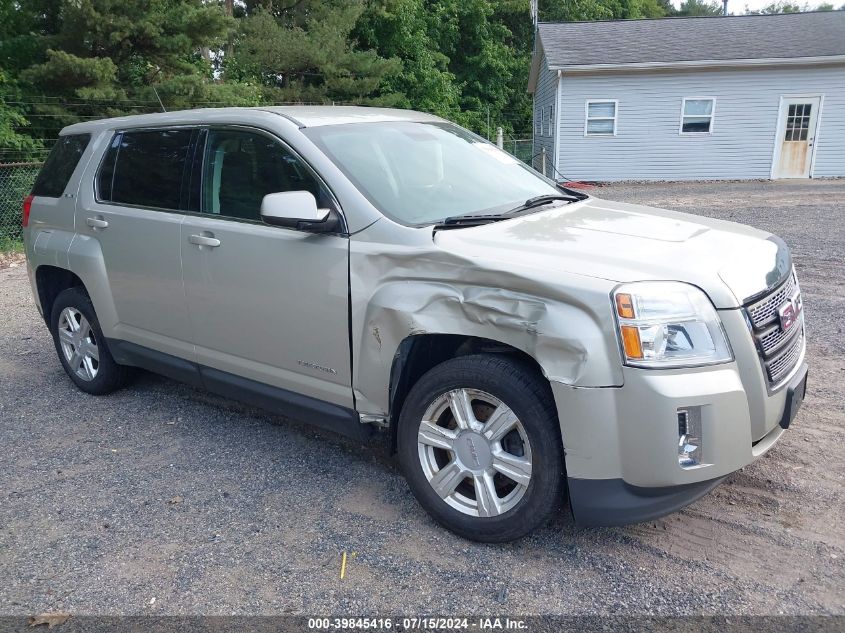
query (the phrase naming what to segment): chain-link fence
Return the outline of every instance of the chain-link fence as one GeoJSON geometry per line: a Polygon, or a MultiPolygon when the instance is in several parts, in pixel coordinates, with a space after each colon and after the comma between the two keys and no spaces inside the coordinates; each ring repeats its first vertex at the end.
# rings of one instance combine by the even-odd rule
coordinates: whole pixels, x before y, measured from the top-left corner
{"type": "Polygon", "coordinates": [[[41,162],[18,162],[14,163],[0,163],[0,245],[19,240],[21,236],[21,218],[23,201],[30,191],[41,166],[41,162]]]}
{"type": "Polygon", "coordinates": [[[533,150],[534,145],[532,136],[527,138],[506,138],[503,142],[503,148],[520,160],[530,165],[532,164],[533,150]]]}

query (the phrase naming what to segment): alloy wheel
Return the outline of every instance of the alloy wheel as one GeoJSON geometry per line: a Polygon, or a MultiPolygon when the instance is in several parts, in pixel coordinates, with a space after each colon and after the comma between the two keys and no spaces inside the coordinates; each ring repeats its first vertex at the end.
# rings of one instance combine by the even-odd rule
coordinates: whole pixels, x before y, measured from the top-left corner
{"type": "Polygon", "coordinates": [[[465,514],[476,517],[494,517],[505,513],[514,508],[524,496],[530,484],[532,473],[531,447],[524,427],[512,410],[500,400],[491,394],[476,389],[454,389],[439,395],[428,407],[420,423],[418,434],[418,453],[423,472],[432,488],[447,504],[465,514]]]}
{"type": "Polygon", "coordinates": [[[97,342],[93,331],[88,321],[80,311],[72,307],[66,307],[60,314],[58,324],[58,336],[63,354],[72,372],[80,378],[86,381],[90,381],[96,378],[99,367],[99,352],[97,342]]]}

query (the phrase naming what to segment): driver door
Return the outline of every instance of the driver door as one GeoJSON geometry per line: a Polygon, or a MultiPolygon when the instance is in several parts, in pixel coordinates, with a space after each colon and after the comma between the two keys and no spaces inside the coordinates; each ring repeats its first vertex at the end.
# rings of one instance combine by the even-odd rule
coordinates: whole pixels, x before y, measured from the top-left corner
{"type": "MultiPolygon", "coordinates": [[[[208,130],[201,165],[194,170],[198,178],[201,170],[200,214],[187,215],[180,230],[184,285],[198,363],[203,367],[206,383],[240,377],[353,409],[348,320],[348,238],[340,235],[309,233],[262,223],[259,214],[262,197],[269,193],[307,190],[314,194],[321,208],[337,206],[323,183],[305,163],[275,137],[257,130],[220,128],[208,130]]],[[[228,386],[237,390],[237,380],[228,386]]]]}

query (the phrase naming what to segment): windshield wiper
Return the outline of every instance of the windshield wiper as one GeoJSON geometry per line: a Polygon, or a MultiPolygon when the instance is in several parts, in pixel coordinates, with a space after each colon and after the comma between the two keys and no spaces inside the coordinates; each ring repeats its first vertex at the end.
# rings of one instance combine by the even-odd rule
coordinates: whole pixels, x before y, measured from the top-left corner
{"type": "Polygon", "coordinates": [[[511,217],[503,214],[468,214],[448,217],[434,225],[434,231],[446,229],[450,229],[477,226],[508,219],[511,217]]]}
{"type": "Polygon", "coordinates": [[[555,201],[561,200],[573,203],[585,198],[575,195],[550,194],[533,197],[527,200],[522,204],[504,213],[511,216],[527,210],[548,204],[555,201]]]}
{"type": "Polygon", "coordinates": [[[478,226],[512,218],[527,212],[535,208],[560,200],[572,203],[586,199],[588,196],[579,192],[561,188],[567,194],[547,194],[530,198],[520,205],[516,207],[499,214],[469,214],[448,217],[433,226],[435,231],[440,230],[478,226]]]}

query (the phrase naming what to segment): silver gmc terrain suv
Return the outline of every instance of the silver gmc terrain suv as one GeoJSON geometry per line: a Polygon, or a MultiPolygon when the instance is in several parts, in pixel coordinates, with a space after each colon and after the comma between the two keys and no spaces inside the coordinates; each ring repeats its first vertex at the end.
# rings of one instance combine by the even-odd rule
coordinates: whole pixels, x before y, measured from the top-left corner
{"type": "Polygon", "coordinates": [[[438,522],[464,537],[484,541],[514,540],[541,524],[567,498],[577,524],[615,525],[652,519],[688,504],[770,449],[789,426],[804,396],[807,375],[801,295],[788,248],[778,237],[742,225],[598,199],[556,185],[492,145],[450,122],[417,112],[347,107],[270,107],[197,110],[80,123],[64,129],[24,206],[24,235],[32,290],[70,380],[89,394],[107,394],[123,385],[134,367],[140,367],[366,441],[375,429],[387,430],[414,495],[438,522]]]}

